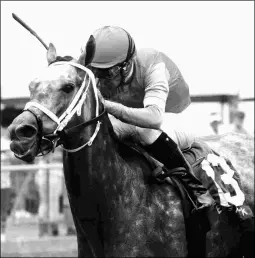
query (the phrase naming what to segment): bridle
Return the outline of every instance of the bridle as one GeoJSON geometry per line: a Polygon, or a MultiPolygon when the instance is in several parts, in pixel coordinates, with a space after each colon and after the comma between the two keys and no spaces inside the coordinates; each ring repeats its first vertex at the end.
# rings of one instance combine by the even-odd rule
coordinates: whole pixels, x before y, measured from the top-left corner
{"type": "MultiPolygon", "coordinates": [[[[70,152],[76,152],[82,149],[86,146],[91,146],[99,131],[102,117],[106,114],[105,110],[99,115],[99,106],[97,90],[96,85],[96,81],[93,73],[89,69],[84,66],[74,62],[68,61],[61,61],[50,64],[50,66],[61,65],[70,65],[78,68],[86,72],[84,79],[81,86],[68,107],[59,118],[54,113],[44,106],[37,102],[33,101],[28,102],[25,107],[23,111],[28,111],[32,113],[36,118],[38,126],[40,139],[39,149],[42,139],[50,143],[51,143],[52,147],[50,151],[54,152],[55,147],[58,145],[58,141],[66,135],[66,134],[78,129],[81,127],[85,127],[92,124],[97,123],[95,130],[93,134],[90,138],[88,142],[77,148],[73,149],[67,149],[61,146],[65,151],[70,152]],[[96,117],[86,122],[80,124],[71,128],[64,130],[67,125],[76,112],[79,117],[81,114],[81,110],[86,98],[90,83],[92,85],[95,96],[96,102],[96,117]],[[29,107],[34,107],[40,110],[44,113],[56,123],[57,127],[52,134],[42,135],[42,123],[40,117],[35,114],[29,107]],[[87,75],[89,78],[88,83],[86,83],[87,75]]],[[[40,155],[40,149],[38,153],[40,155]]]]}
{"type": "MultiPolygon", "coordinates": [[[[31,101],[26,104],[24,111],[28,111],[32,113],[35,117],[38,125],[40,140],[46,140],[52,143],[52,152],[53,152],[59,140],[69,134],[75,132],[80,129],[96,123],[96,127],[94,133],[90,138],[88,142],[77,148],[73,149],[67,149],[62,146],[63,149],[68,152],[76,152],[82,149],[86,146],[91,146],[98,133],[100,129],[101,121],[106,112],[104,108],[101,114],[99,114],[99,104],[95,78],[93,73],[87,68],[79,64],[73,62],[67,61],[61,61],[50,64],[53,65],[70,65],[81,69],[86,72],[82,84],[80,88],[74,97],[70,104],[60,117],[57,117],[54,113],[44,106],[34,101],[31,101]],[[88,90],[90,84],[92,84],[93,89],[96,101],[96,114],[95,118],[67,129],[64,129],[72,118],[76,112],[79,117],[81,114],[81,110],[86,98],[88,90]],[[42,136],[42,122],[40,118],[30,107],[34,107],[39,109],[55,122],[57,125],[57,127],[52,134],[42,136]],[[89,79],[86,84],[87,74],[89,79]],[[52,141],[51,138],[55,138],[52,141]]],[[[88,243],[93,256],[97,258],[95,249],[97,250],[88,237],[78,219],[78,223],[83,233],[87,238],[88,243]]],[[[40,148],[40,142],[39,144],[39,150],[40,148]]]]}

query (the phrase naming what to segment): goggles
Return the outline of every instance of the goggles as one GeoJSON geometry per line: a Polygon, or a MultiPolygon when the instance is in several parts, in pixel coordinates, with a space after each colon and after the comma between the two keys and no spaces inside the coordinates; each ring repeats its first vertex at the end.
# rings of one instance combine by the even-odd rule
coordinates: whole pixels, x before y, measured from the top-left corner
{"type": "Polygon", "coordinates": [[[123,66],[117,65],[115,66],[114,66],[110,68],[105,69],[99,68],[90,67],[91,71],[94,73],[95,77],[99,78],[100,79],[111,79],[115,78],[119,73],[120,75],[120,72],[123,66]]]}

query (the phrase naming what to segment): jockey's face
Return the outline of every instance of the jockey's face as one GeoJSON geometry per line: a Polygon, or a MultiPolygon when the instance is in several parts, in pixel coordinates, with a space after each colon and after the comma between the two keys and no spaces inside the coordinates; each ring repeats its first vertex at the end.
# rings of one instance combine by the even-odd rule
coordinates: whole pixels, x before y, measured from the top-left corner
{"type": "Polygon", "coordinates": [[[122,77],[120,73],[113,78],[111,79],[99,79],[100,90],[103,97],[107,98],[111,98],[112,96],[116,95],[117,91],[117,89],[120,85],[122,80],[122,77]]]}
{"type": "Polygon", "coordinates": [[[134,62],[132,62],[132,58],[128,63],[123,66],[123,63],[107,69],[102,69],[91,67],[90,68],[99,81],[99,87],[103,97],[107,98],[111,98],[111,97],[116,95],[118,90],[121,90],[121,84],[126,83],[124,79],[129,77],[132,76],[133,72],[134,62]]]}

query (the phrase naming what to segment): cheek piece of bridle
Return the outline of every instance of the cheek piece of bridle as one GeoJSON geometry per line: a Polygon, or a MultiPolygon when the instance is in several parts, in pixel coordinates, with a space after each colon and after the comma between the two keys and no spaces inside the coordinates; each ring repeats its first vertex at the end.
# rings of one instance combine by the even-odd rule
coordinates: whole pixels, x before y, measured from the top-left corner
{"type": "Polygon", "coordinates": [[[63,149],[68,152],[76,152],[80,150],[86,146],[91,146],[100,129],[101,119],[106,114],[105,110],[99,115],[99,107],[97,90],[96,85],[96,81],[93,73],[89,69],[82,65],[72,62],[62,61],[58,61],[50,65],[70,65],[76,67],[85,71],[86,73],[83,81],[81,86],[73,99],[67,108],[59,118],[54,113],[44,106],[35,101],[31,101],[27,103],[23,111],[28,111],[32,113],[35,117],[37,121],[38,127],[38,133],[39,139],[38,150],[37,154],[41,154],[43,155],[40,149],[41,143],[43,140],[50,143],[51,147],[50,151],[54,152],[55,147],[59,145],[58,141],[61,139],[63,141],[64,136],[72,132],[76,131],[82,127],[86,127],[92,124],[97,123],[95,130],[93,134],[90,138],[88,142],[77,148],[73,149],[67,149],[62,146],[63,149]],[[88,121],[75,126],[64,130],[70,120],[71,120],[76,112],[79,117],[81,114],[81,110],[86,98],[88,89],[90,84],[92,85],[95,96],[96,102],[96,117],[88,121]],[[47,115],[52,120],[57,124],[57,127],[53,133],[45,135],[42,135],[42,123],[40,117],[35,114],[29,107],[33,107],[37,108],[47,115]],[[87,82],[87,75],[90,78],[87,82]]]}

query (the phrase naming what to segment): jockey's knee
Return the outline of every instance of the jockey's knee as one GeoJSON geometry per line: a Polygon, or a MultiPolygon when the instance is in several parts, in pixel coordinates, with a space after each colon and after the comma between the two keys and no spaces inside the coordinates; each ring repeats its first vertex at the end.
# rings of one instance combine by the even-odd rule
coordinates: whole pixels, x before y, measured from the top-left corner
{"type": "MultiPolygon", "coordinates": [[[[189,149],[194,141],[194,137],[187,134],[186,134],[181,131],[172,130],[168,130],[168,132],[165,132],[169,138],[170,138],[178,145],[181,150],[189,149]]],[[[160,130],[144,128],[137,127],[136,130],[139,141],[144,146],[153,144],[161,134],[163,132],[160,130]]]]}
{"type": "Polygon", "coordinates": [[[139,142],[143,145],[145,146],[150,145],[155,142],[158,137],[159,137],[162,132],[158,130],[154,129],[146,128],[136,127],[136,137],[139,142]]]}
{"type": "MultiPolygon", "coordinates": [[[[108,115],[110,120],[113,127],[115,133],[119,139],[125,139],[130,138],[144,146],[150,145],[154,143],[162,133],[162,130],[158,130],[149,128],[143,128],[128,124],[121,121],[113,116],[109,114],[108,115]]],[[[179,147],[182,150],[190,148],[190,147],[194,140],[192,136],[188,134],[183,131],[171,130],[168,129],[166,133],[179,147]]]]}

